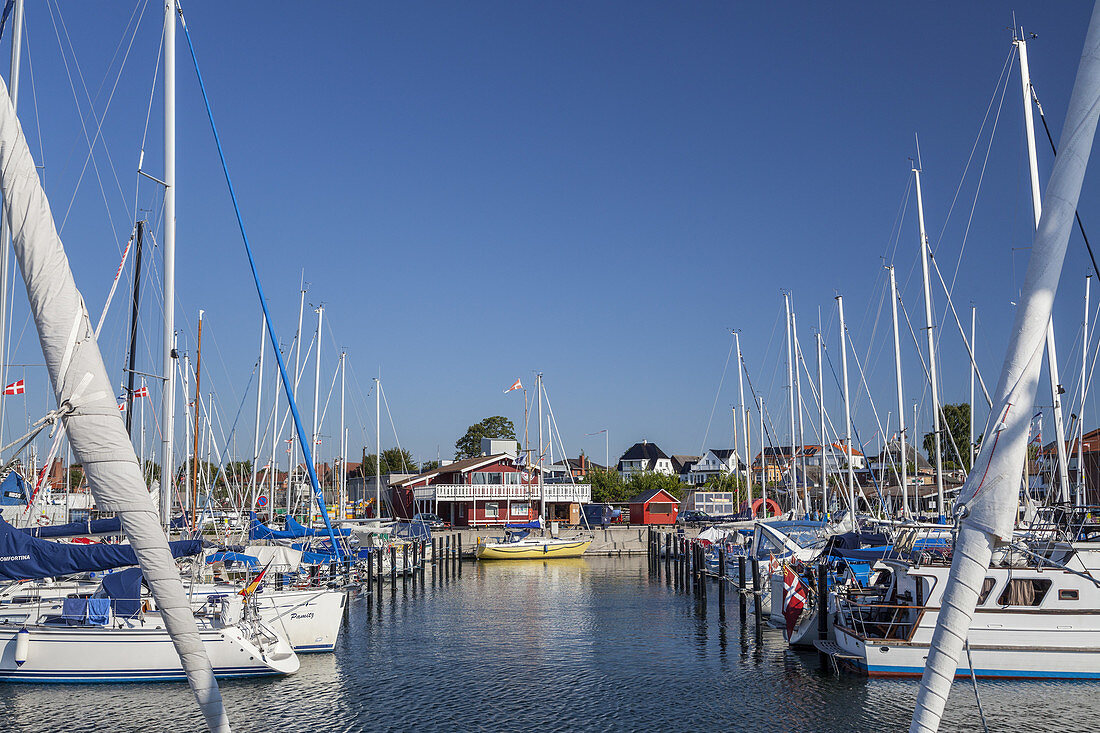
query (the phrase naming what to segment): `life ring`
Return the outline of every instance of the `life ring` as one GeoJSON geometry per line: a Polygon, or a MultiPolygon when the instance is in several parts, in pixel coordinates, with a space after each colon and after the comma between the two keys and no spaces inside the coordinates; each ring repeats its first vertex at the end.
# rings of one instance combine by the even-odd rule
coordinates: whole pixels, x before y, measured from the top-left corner
{"type": "Polygon", "coordinates": [[[762,507],[765,509],[763,516],[767,518],[769,509],[772,516],[779,516],[782,512],[778,503],[770,498],[766,499],[758,498],[751,503],[751,516],[754,517],[760,516],[759,512],[762,507]]]}

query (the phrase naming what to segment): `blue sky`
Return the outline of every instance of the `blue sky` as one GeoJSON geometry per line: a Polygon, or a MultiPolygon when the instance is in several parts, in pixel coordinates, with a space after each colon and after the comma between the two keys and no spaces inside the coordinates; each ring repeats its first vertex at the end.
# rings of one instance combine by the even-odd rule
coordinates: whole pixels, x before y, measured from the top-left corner
{"type": "MultiPolygon", "coordinates": [[[[883,257],[895,263],[906,309],[917,328],[924,321],[910,162],[919,133],[928,231],[946,278],[958,268],[955,305],[979,308],[978,360],[988,383],[996,382],[1031,228],[1018,72],[1013,61],[1003,99],[995,91],[1010,50],[1012,13],[1001,5],[666,3],[189,3],[184,7],[268,296],[285,344],[294,336],[299,278],[310,283],[306,303],[326,306],[322,350],[323,400],[341,347],[347,350],[351,453],[373,443],[371,377],[380,371],[399,440],[420,460],[449,455],[468,424],[499,413],[523,423],[522,397],[501,390],[542,370],[565,449],[603,459],[606,427],[613,457],[643,437],[676,454],[731,444],[729,407],[737,403],[735,365],[723,375],[733,328],[739,328],[745,359],[780,436],[787,434],[781,292],[792,292],[803,350],[810,356],[819,315],[832,360],[840,368],[834,295],[844,294],[848,323],[882,421],[897,422],[883,257]],[[965,180],[962,174],[992,99],[992,109],[965,180]]],[[[20,112],[59,221],[73,200],[62,234],[91,312],[101,308],[138,200],[159,236],[159,191],[136,177],[160,40],[158,3],[54,3],[29,5],[20,112]],[[110,98],[94,162],[77,184],[89,148],[80,124],[96,129],[77,67],[100,116],[110,98]]],[[[192,349],[196,312],[204,308],[205,384],[214,390],[225,434],[240,410],[235,454],[251,454],[255,383],[245,394],[258,350],[259,310],[182,31],[178,41],[178,307],[182,349],[192,349]]],[[[1090,11],[1086,2],[1016,6],[1016,21],[1039,36],[1029,46],[1033,79],[1057,139],[1090,11]]],[[[1064,385],[1077,384],[1086,253],[1074,235],[1055,312],[1064,385]]],[[[947,402],[967,399],[969,366],[951,322],[942,330],[941,381],[947,402]]],[[[121,375],[130,292],[121,286],[100,339],[111,373],[121,375]]],[[[45,410],[44,372],[28,366],[29,396],[9,401],[8,435],[45,410]]],[[[145,294],[141,360],[153,372],[160,347],[158,279],[145,294]]],[[[915,347],[904,338],[907,402],[920,401],[922,434],[931,416],[915,347]]],[[[13,321],[17,363],[41,362],[20,292],[13,321]]],[[[160,175],[161,96],[155,89],[145,142],[145,168],[160,175]]],[[[1100,226],[1100,189],[1089,175],[1080,207],[1086,225],[1100,226]]],[[[878,429],[865,394],[855,401],[855,419],[864,442],[878,429]]],[[[335,394],[327,414],[321,455],[332,457],[337,435],[335,394]]],[[[838,428],[844,419],[838,391],[826,369],[826,406],[838,428]]],[[[301,389],[307,424],[312,404],[312,363],[301,389]]],[[[1039,164],[1044,181],[1052,159],[1042,140],[1039,164]]],[[[1096,425],[1100,407],[1089,399],[1085,422],[1096,425]]],[[[942,319],[946,299],[936,288],[937,314],[942,319]]]]}

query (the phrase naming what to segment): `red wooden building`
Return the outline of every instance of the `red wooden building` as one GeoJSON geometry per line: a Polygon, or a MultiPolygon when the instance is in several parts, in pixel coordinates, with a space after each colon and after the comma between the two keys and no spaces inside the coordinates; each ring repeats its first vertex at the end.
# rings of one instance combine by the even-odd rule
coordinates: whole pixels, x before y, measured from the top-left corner
{"type": "Polygon", "coordinates": [[[678,512],[679,501],[665,489],[655,489],[636,496],[629,501],[630,524],[659,525],[670,525],[675,523],[678,512]]]}

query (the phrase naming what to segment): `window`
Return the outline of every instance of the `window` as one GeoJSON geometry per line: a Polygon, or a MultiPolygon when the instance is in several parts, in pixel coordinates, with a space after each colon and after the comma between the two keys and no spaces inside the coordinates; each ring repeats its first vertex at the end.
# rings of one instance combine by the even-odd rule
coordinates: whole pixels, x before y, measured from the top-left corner
{"type": "Polygon", "coordinates": [[[1003,606],[1027,606],[1036,607],[1040,605],[1051,585],[1051,581],[1047,579],[1015,578],[1009,580],[998,600],[999,604],[1003,606]]]}
{"type": "Polygon", "coordinates": [[[497,484],[503,483],[502,474],[499,472],[476,472],[472,474],[472,483],[476,485],[497,484]]]}
{"type": "Polygon", "coordinates": [[[1079,599],[1079,592],[1075,589],[1060,589],[1058,595],[1059,600],[1070,600],[1075,601],[1079,599]]]}
{"type": "Polygon", "coordinates": [[[672,514],[674,504],[668,503],[650,502],[648,505],[648,511],[652,514],[672,514]]]}
{"type": "Polygon", "coordinates": [[[995,579],[990,577],[984,578],[983,585],[982,585],[977,603],[977,605],[984,605],[995,585],[995,579]]]}
{"type": "Polygon", "coordinates": [[[514,517],[520,516],[521,517],[525,517],[529,515],[530,510],[530,506],[529,502],[513,502],[510,506],[510,515],[514,517]]]}
{"type": "Polygon", "coordinates": [[[520,478],[519,472],[507,472],[502,474],[503,479],[503,483],[507,485],[517,485],[521,483],[520,478]]]}
{"type": "Polygon", "coordinates": [[[486,502],[484,506],[484,516],[487,518],[499,518],[499,506],[497,502],[486,502]]]}

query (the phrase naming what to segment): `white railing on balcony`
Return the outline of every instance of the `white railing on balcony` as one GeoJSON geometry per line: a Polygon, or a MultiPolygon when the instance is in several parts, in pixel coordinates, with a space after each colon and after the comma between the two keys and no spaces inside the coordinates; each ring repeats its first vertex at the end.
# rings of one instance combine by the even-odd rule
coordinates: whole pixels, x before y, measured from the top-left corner
{"type": "MultiPolygon", "coordinates": [[[[414,488],[414,500],[459,501],[528,500],[539,501],[540,497],[540,489],[538,485],[494,484],[439,484],[414,488]]],[[[587,503],[591,501],[591,484],[547,484],[542,487],[545,502],[587,503]]]]}

